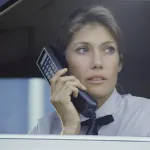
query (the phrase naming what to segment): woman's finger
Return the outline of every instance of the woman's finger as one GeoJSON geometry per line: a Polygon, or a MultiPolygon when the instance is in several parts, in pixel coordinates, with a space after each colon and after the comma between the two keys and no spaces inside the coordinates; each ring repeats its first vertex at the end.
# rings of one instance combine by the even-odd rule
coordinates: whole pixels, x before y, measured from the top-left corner
{"type": "Polygon", "coordinates": [[[56,73],[52,78],[50,81],[51,85],[51,89],[52,93],[55,87],[55,85],[57,81],[60,77],[60,76],[64,75],[67,71],[69,69],[65,68],[63,69],[62,69],[57,72],[56,73]]]}

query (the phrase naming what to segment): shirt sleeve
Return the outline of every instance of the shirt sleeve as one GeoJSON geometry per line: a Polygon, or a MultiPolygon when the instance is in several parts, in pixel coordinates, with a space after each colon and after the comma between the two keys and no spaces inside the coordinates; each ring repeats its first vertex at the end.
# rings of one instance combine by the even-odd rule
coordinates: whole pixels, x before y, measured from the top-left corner
{"type": "Polygon", "coordinates": [[[28,134],[38,134],[38,123],[31,131],[30,130],[28,134]]]}
{"type": "Polygon", "coordinates": [[[54,112],[47,116],[45,116],[39,119],[37,125],[34,127],[33,128],[28,134],[60,134],[62,129],[61,122],[56,112],[54,112]]]}
{"type": "Polygon", "coordinates": [[[51,118],[51,114],[50,116],[45,116],[39,119],[37,123],[38,124],[34,126],[28,134],[49,134],[51,129],[51,125],[53,121],[52,116],[51,118]]]}
{"type": "Polygon", "coordinates": [[[147,137],[150,137],[150,131],[147,135],[147,137]]]}

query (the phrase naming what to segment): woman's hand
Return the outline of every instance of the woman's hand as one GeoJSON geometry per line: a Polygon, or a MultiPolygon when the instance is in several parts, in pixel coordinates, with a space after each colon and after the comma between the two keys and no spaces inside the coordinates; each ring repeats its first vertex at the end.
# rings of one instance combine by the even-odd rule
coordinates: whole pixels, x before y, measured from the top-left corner
{"type": "Polygon", "coordinates": [[[67,72],[67,68],[60,70],[53,76],[54,77],[50,80],[51,84],[51,102],[54,106],[62,122],[63,130],[62,129],[62,134],[78,134],[80,131],[80,117],[76,109],[71,101],[71,95],[72,93],[74,97],[77,97],[78,95],[78,89],[85,90],[86,90],[86,88],[76,77],[72,76],[62,76],[67,72]]]}

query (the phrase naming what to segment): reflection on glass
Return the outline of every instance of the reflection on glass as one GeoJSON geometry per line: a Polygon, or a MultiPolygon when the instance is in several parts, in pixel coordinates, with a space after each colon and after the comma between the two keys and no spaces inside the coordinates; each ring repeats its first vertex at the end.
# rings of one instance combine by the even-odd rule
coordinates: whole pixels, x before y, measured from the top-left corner
{"type": "Polygon", "coordinates": [[[1,120],[0,127],[0,134],[25,134],[29,132],[37,123],[37,120],[44,115],[52,111],[53,111],[53,106],[50,104],[49,99],[50,89],[48,83],[43,79],[35,78],[31,78],[33,79],[0,79],[0,122],[1,120]]]}

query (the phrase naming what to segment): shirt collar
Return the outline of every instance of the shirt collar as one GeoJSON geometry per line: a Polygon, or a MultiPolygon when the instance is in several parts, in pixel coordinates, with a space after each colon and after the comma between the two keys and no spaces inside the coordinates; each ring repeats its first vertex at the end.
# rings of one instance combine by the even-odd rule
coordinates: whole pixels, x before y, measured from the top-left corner
{"type": "MultiPolygon", "coordinates": [[[[107,115],[112,115],[116,113],[117,109],[119,106],[119,100],[122,100],[118,98],[121,96],[120,95],[117,91],[116,88],[114,90],[108,99],[101,107],[96,110],[96,116],[97,118],[100,117],[107,115]]],[[[89,119],[80,114],[80,116],[81,122],[86,120],[89,119]]]]}

